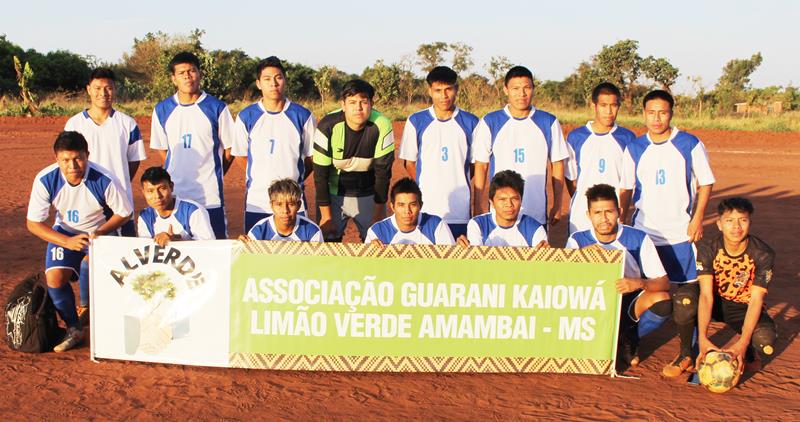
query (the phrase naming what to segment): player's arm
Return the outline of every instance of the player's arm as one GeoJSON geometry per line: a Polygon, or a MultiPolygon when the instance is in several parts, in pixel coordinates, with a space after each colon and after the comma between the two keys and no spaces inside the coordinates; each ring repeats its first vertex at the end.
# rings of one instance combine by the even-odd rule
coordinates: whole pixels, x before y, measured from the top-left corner
{"type": "Polygon", "coordinates": [[[691,220],[688,226],[687,233],[690,239],[690,242],[695,242],[701,239],[703,235],[703,225],[702,225],[706,209],[710,196],[712,190],[713,184],[699,186],[697,193],[697,205],[691,220]]]}
{"type": "Polygon", "coordinates": [[[636,165],[627,147],[626,148],[623,157],[619,194],[619,202],[621,210],[620,222],[624,224],[628,224],[630,215],[630,210],[633,191],[635,184],[635,179],[636,165]]]}
{"type": "Polygon", "coordinates": [[[232,163],[233,163],[234,158],[232,154],[231,153],[231,148],[227,148],[223,150],[223,174],[226,174],[230,168],[232,163]]]}
{"type": "Polygon", "coordinates": [[[417,172],[416,167],[416,161],[402,160],[403,164],[404,167],[408,175],[411,179],[416,181],[416,176],[417,172]]]}
{"type": "Polygon", "coordinates": [[[153,110],[152,116],[150,146],[151,149],[156,151],[161,158],[162,166],[165,166],[166,162],[168,147],[168,138],[155,109],[153,110]]]}
{"type": "Polygon", "coordinates": [[[568,194],[570,195],[570,197],[574,196],[577,188],[577,184],[575,180],[565,179],[565,182],[568,194]]]}
{"type": "Polygon", "coordinates": [[[93,238],[97,236],[107,235],[115,231],[130,220],[131,215],[124,216],[116,214],[114,214],[102,225],[89,236],[93,238]]]}
{"type": "Polygon", "coordinates": [[[550,213],[549,222],[552,225],[557,224],[561,218],[562,214],[562,199],[564,183],[564,160],[560,160],[558,161],[552,162],[552,173],[551,177],[553,196],[553,206],[550,213]]]}
{"type": "Polygon", "coordinates": [[[147,157],[144,144],[139,127],[134,120],[133,127],[129,134],[127,157],[127,163],[129,171],[129,175],[130,181],[133,181],[142,161],[148,158],[147,157]]]}
{"type": "Polygon", "coordinates": [[[417,136],[416,129],[410,119],[407,119],[404,125],[404,129],[402,135],[398,153],[398,157],[401,161],[409,177],[416,181],[416,163],[419,154],[417,142],[417,136]]]}
{"type": "Polygon", "coordinates": [[[616,286],[619,293],[624,294],[636,291],[640,289],[650,292],[657,292],[662,291],[667,293],[670,289],[670,283],[667,275],[662,275],[664,276],[653,278],[635,278],[625,277],[621,278],[616,281],[616,286]]]}
{"type": "Polygon", "coordinates": [[[235,138],[235,123],[228,107],[226,105],[222,110],[218,118],[218,134],[223,150],[222,162],[223,168],[223,175],[227,173],[233,162],[233,156],[231,150],[234,144],[235,138]]]}
{"type": "Polygon", "coordinates": [[[130,181],[133,181],[140,165],[142,163],[139,161],[129,161],[128,164],[129,173],[129,177],[130,181]]]}
{"type": "Polygon", "coordinates": [[[71,250],[79,251],[86,247],[89,243],[89,234],[81,234],[70,236],[60,233],[52,229],[53,228],[44,222],[35,221],[28,219],[27,222],[27,229],[33,234],[39,238],[47,242],[52,243],[71,250]]]}
{"type": "Polygon", "coordinates": [[[332,219],[332,214],[330,206],[330,193],[329,182],[332,159],[329,138],[318,128],[314,136],[313,153],[312,157],[313,165],[313,174],[315,189],[316,203],[319,209],[319,225],[324,235],[329,236],[336,231],[336,226],[332,219]]]}
{"type": "Polygon", "coordinates": [[[312,115],[310,114],[303,127],[302,140],[302,145],[301,149],[304,160],[304,172],[302,180],[306,180],[313,172],[314,168],[313,163],[313,152],[314,136],[316,132],[316,121],[312,115]]]}
{"type": "Polygon", "coordinates": [[[384,136],[383,139],[379,139],[376,146],[373,163],[374,174],[375,176],[374,197],[375,207],[373,217],[373,224],[385,218],[386,214],[386,203],[388,199],[389,187],[391,179],[391,171],[394,160],[394,156],[395,144],[393,131],[389,130],[384,136]]]}
{"type": "Polygon", "coordinates": [[[632,196],[633,191],[628,189],[622,188],[619,191],[620,207],[622,211],[620,218],[621,223],[628,224],[629,221],[630,207],[632,196]]]}
{"type": "Polygon", "coordinates": [[[313,172],[314,168],[313,164],[313,160],[311,156],[304,158],[304,171],[303,180],[306,180],[313,172]]]}
{"type": "Polygon", "coordinates": [[[474,176],[473,180],[474,192],[474,210],[473,215],[479,215],[485,213],[487,210],[487,203],[486,199],[487,191],[487,182],[489,163],[477,161],[474,164],[474,176]]]}
{"type": "Polygon", "coordinates": [[[480,119],[473,132],[472,161],[474,163],[473,192],[473,215],[479,215],[485,213],[488,208],[487,189],[488,191],[488,176],[489,164],[492,153],[492,135],[490,130],[484,119],[480,119]]]}

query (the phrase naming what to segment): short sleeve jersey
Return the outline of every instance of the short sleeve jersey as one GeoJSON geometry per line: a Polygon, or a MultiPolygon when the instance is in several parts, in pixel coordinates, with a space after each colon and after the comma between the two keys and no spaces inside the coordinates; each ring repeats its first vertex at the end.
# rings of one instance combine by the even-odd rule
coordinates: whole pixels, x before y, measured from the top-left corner
{"type": "Polygon", "coordinates": [[[467,235],[470,245],[475,246],[536,246],[542,241],[547,239],[547,233],[543,225],[533,218],[527,215],[520,213],[515,223],[509,227],[505,227],[499,226],[496,222],[494,210],[489,212],[472,218],[467,225],[467,235]]]}
{"type": "Polygon", "coordinates": [[[164,168],[170,173],[174,186],[175,196],[195,201],[207,208],[217,208],[224,205],[223,188],[223,150],[232,147],[234,121],[225,103],[203,92],[194,104],[180,104],[176,94],[158,103],[155,107],[152,119],[150,144],[152,149],[168,151],[164,168]]]}
{"type": "Polygon", "coordinates": [[[447,224],[444,220],[437,216],[424,213],[420,213],[417,226],[411,232],[404,232],[399,229],[394,216],[388,217],[376,223],[369,228],[364,243],[368,243],[375,239],[379,239],[383,244],[413,244],[428,245],[432,244],[441,245],[454,245],[455,241],[447,224]]]}
{"type": "Polygon", "coordinates": [[[205,208],[193,201],[175,198],[174,211],[167,217],[161,217],[153,207],[148,207],[141,211],[137,223],[137,231],[139,237],[153,238],[157,233],[168,232],[171,227],[173,233],[181,236],[181,240],[214,240],[215,238],[208,213],[205,208]]]}
{"type": "MultiPolygon", "coordinates": [[[[260,213],[272,213],[267,191],[273,181],[285,178],[289,178],[298,182],[302,187],[305,170],[304,159],[312,155],[313,136],[317,126],[310,111],[300,105],[287,100],[282,111],[273,113],[266,110],[260,101],[245,108],[237,115],[234,131],[235,135],[231,153],[235,156],[247,157],[246,180],[246,211],[260,213]]],[[[305,210],[304,202],[301,207],[301,211],[305,210]]]]}
{"type": "Polygon", "coordinates": [[[596,244],[607,250],[619,250],[625,252],[624,276],[631,278],[656,278],[667,275],[653,242],[645,232],[626,225],[619,225],[616,239],[608,243],[604,243],[597,240],[592,229],[573,233],[567,241],[566,248],[571,249],[579,249],[596,244]]]}
{"type": "Polygon", "coordinates": [[[696,185],[710,185],[715,181],[703,143],[693,135],[673,128],[670,138],[665,142],[657,144],[652,142],[646,134],[627,144],[623,159],[622,188],[633,191],[633,202],[635,209],[632,222],[635,227],[644,231],[650,236],[656,245],[676,244],[688,241],[687,228],[690,220],[696,193],[696,185]]]}
{"type": "Polygon", "coordinates": [[[456,108],[451,118],[444,120],[438,120],[432,107],[411,115],[405,123],[398,158],[416,163],[416,178],[424,198],[422,211],[442,217],[448,224],[466,224],[470,217],[470,169],[473,132],[479,120],[476,116],[456,108]]]}
{"type": "Polygon", "coordinates": [[[722,235],[720,234],[711,239],[707,238],[698,243],[697,270],[699,276],[706,275],[712,275],[715,292],[724,299],[740,303],[749,303],[751,296],[751,286],[758,286],[767,290],[773,274],[773,265],[775,254],[772,248],[760,239],[752,235],[748,236],[748,243],[744,253],[738,256],[730,256],[725,249],[722,235]]]}
{"type": "Polygon", "coordinates": [[[133,213],[133,207],[114,177],[104,173],[99,167],[90,162],[81,182],[74,186],[69,184],[62,174],[57,164],[52,164],[38,173],[34,180],[28,207],[27,219],[36,222],[45,222],[48,218],[51,204],[56,211],[55,225],[73,234],[92,233],[106,223],[111,216],[116,215],[127,217],[133,213]]]}
{"type": "Polygon", "coordinates": [[[576,181],[576,191],[572,198],[570,206],[570,233],[591,229],[592,227],[586,213],[588,207],[585,193],[591,187],[597,184],[607,184],[617,189],[621,186],[622,172],[622,162],[625,146],[636,138],[635,134],[629,130],[615,125],[608,133],[601,134],[593,133],[590,122],[586,125],[573,130],[567,137],[567,144],[569,152],[568,162],[565,167],[565,176],[568,180],[576,181]]]}
{"type": "Polygon", "coordinates": [[[256,223],[248,233],[249,238],[256,240],[290,241],[313,242],[324,242],[320,228],[311,220],[300,215],[297,215],[294,230],[290,235],[284,236],[279,233],[276,228],[273,215],[263,219],[256,223]]]}
{"type": "Polygon", "coordinates": [[[518,119],[512,116],[507,107],[488,114],[481,119],[474,134],[473,161],[489,164],[489,180],[498,172],[510,169],[520,174],[525,182],[522,207],[522,212],[539,221],[546,221],[547,207],[546,185],[548,162],[556,162],[566,159],[569,154],[560,124],[554,115],[533,107],[527,117],[518,119]]]}

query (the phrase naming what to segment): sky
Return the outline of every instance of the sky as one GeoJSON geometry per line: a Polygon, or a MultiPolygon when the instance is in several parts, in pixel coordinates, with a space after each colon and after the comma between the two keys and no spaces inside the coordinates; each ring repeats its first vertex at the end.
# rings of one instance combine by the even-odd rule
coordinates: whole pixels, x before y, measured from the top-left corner
{"type": "Polygon", "coordinates": [[[561,0],[553,2],[493,0],[373,2],[361,1],[268,1],[202,2],[150,1],[94,3],[76,7],[76,2],[29,0],[24,10],[6,10],[0,17],[0,33],[19,46],[43,52],[64,49],[116,64],[133,45],[133,40],[151,32],[187,34],[196,27],[207,31],[201,41],[207,49],[240,49],[255,57],[275,56],[314,67],[331,64],[349,73],[359,73],[379,59],[392,63],[414,54],[418,45],[437,41],[465,43],[473,47],[474,72],[483,74],[491,56],[507,56],[512,63],[528,66],[540,80],[561,80],[570,74],[580,62],[590,60],[602,47],[626,39],[639,40],[639,55],[665,57],[681,71],[676,88],[677,92],[694,93],[694,86],[687,78],[699,76],[705,89],[714,86],[725,63],[734,58],[747,58],[759,51],[765,60],[751,78],[753,87],[800,85],[800,1],[717,1],[713,0],[635,1],[610,0],[606,1],[561,0]]]}

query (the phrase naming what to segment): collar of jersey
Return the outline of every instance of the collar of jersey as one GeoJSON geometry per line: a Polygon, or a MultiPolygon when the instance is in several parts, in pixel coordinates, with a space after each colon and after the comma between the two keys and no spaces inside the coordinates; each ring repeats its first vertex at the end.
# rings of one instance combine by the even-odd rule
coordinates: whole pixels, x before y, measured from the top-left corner
{"type": "MultiPolygon", "coordinates": [[[[84,117],[91,120],[91,116],[88,113],[88,108],[85,108],[82,113],[84,117]]],[[[112,118],[116,112],[116,111],[113,107],[108,117],[108,118],[112,118]]]]}
{"type": "Polygon", "coordinates": [[[507,115],[507,116],[513,120],[520,121],[531,119],[537,108],[533,105],[531,105],[531,109],[528,115],[528,116],[521,118],[517,118],[513,116],[510,112],[508,104],[506,104],[506,105],[503,109],[503,110],[507,115]]]}
{"type": "Polygon", "coordinates": [[[418,215],[416,223],[414,229],[410,231],[404,231],[399,228],[395,219],[395,214],[394,214],[390,217],[389,218],[393,227],[399,231],[399,232],[404,233],[406,234],[411,233],[416,230],[419,226],[419,223],[422,215],[421,211],[418,215]]]}
{"type": "Polygon", "coordinates": [[[79,183],[75,185],[70,184],[66,179],[66,177],[61,171],[59,167],[59,174],[62,179],[63,179],[65,186],[74,188],[84,184],[88,176],[90,169],[93,168],[93,163],[87,160],[87,164],[86,168],[84,172],[84,175],[79,183]]]}
{"type": "Polygon", "coordinates": [[[498,228],[506,230],[508,230],[516,227],[520,221],[523,217],[523,210],[521,207],[516,220],[512,226],[504,227],[500,225],[497,221],[496,216],[496,211],[492,206],[490,212],[493,224],[498,228]]]}
{"type": "Polygon", "coordinates": [[[173,95],[173,99],[177,105],[184,107],[189,107],[198,104],[204,100],[206,98],[207,94],[205,91],[201,91],[201,94],[195,102],[190,104],[182,104],[179,99],[178,97],[178,93],[177,92],[173,95]]]}
{"type": "Polygon", "coordinates": [[[615,239],[610,242],[605,242],[599,241],[599,240],[595,234],[595,231],[593,227],[590,231],[591,234],[593,238],[598,244],[605,245],[609,245],[619,240],[620,236],[621,236],[624,229],[624,225],[618,223],[618,228],[615,239]]]}
{"type": "Polygon", "coordinates": [[[645,133],[646,138],[650,144],[655,145],[662,145],[667,144],[672,142],[680,131],[676,126],[671,126],[671,133],[669,138],[665,141],[660,143],[656,143],[652,141],[649,135],[649,132],[645,133]]]}
{"type": "Polygon", "coordinates": [[[281,111],[277,112],[272,112],[265,109],[263,104],[261,100],[258,100],[256,103],[261,111],[269,115],[276,115],[284,113],[288,108],[291,102],[288,98],[285,101],[285,102],[284,106],[281,111]]]}
{"type": "Polygon", "coordinates": [[[428,110],[431,116],[436,120],[443,123],[448,122],[452,120],[456,117],[460,110],[457,106],[455,108],[453,113],[449,119],[444,120],[440,119],[436,116],[435,111],[433,106],[432,106],[428,108],[428,110]]]}
{"type": "Polygon", "coordinates": [[[594,122],[591,120],[587,122],[586,127],[589,131],[591,133],[595,136],[601,137],[602,136],[610,135],[612,134],[617,130],[618,126],[616,123],[613,126],[608,132],[602,134],[594,132],[591,126],[591,124],[594,122]]]}
{"type": "Polygon", "coordinates": [[[278,231],[274,222],[274,214],[268,217],[268,223],[273,231],[279,236],[283,238],[287,238],[290,237],[295,234],[299,226],[300,219],[301,217],[300,215],[296,216],[296,221],[291,234],[285,236],[283,235],[278,231]]]}
{"type": "Polygon", "coordinates": [[[175,200],[175,203],[173,207],[172,213],[167,217],[161,217],[161,215],[154,208],[153,210],[155,211],[155,215],[159,218],[163,220],[169,219],[175,212],[178,208],[181,201],[180,200],[177,196],[173,196],[175,200]]]}

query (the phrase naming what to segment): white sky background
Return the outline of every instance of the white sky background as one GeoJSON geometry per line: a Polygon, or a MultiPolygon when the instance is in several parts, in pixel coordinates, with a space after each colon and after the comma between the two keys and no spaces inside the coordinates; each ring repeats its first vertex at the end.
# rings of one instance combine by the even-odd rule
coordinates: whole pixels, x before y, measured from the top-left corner
{"type": "Polygon", "coordinates": [[[147,32],[188,33],[196,27],[206,31],[203,41],[207,49],[241,49],[251,56],[265,57],[269,55],[315,67],[331,64],[349,73],[359,73],[380,58],[391,64],[407,54],[414,54],[418,45],[436,41],[463,42],[473,47],[474,71],[483,74],[491,56],[507,56],[513,63],[528,66],[540,80],[561,80],[605,45],[624,39],[638,40],[641,56],[665,57],[681,71],[676,91],[692,93],[687,76],[701,76],[704,87],[714,86],[725,63],[734,58],[748,58],[760,50],[765,60],[752,77],[753,86],[800,84],[800,1],[647,1],[560,1],[548,3],[529,1],[429,1],[409,0],[400,2],[336,1],[266,1],[198,2],[152,1],[89,3],[34,0],[5,6],[0,17],[0,33],[24,49],[33,48],[41,52],[64,49],[83,55],[93,55],[104,61],[117,62],[132,48],[134,38],[142,38],[147,32]]]}

